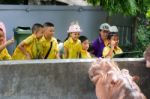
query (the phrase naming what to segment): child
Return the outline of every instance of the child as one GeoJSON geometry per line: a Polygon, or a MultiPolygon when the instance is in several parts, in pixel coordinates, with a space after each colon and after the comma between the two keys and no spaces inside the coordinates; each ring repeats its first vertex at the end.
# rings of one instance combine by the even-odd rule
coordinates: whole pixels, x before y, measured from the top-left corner
{"type": "Polygon", "coordinates": [[[14,39],[13,39],[6,41],[6,31],[5,26],[2,21],[1,23],[0,21],[0,60],[8,60],[12,59],[7,50],[6,47],[11,44],[14,43],[14,39]]]}
{"type": "Polygon", "coordinates": [[[100,25],[99,30],[99,35],[92,43],[93,53],[95,56],[99,58],[100,57],[102,57],[102,54],[104,47],[108,45],[108,41],[107,38],[110,31],[110,25],[108,23],[104,23],[100,25]]]}
{"type": "Polygon", "coordinates": [[[89,47],[89,43],[88,38],[84,36],[80,36],[79,38],[81,42],[82,47],[81,50],[80,55],[79,53],[79,58],[91,58],[90,53],[88,51],[89,47]]]}
{"type": "Polygon", "coordinates": [[[13,54],[13,59],[18,60],[34,59],[37,59],[41,57],[40,55],[41,47],[39,43],[39,40],[42,38],[43,34],[43,26],[41,24],[37,23],[33,25],[32,30],[32,35],[27,38],[20,43],[15,50],[13,54]]]}
{"type": "Polygon", "coordinates": [[[63,57],[64,50],[63,43],[61,40],[57,39],[59,51],[59,54],[60,58],[64,58],[63,57]]]}
{"type": "Polygon", "coordinates": [[[54,36],[55,31],[54,24],[49,22],[46,22],[44,25],[44,35],[40,41],[40,42],[42,46],[43,51],[42,49],[42,55],[41,55],[43,59],[59,59],[60,58],[59,55],[59,51],[58,44],[57,40],[54,36]]]}
{"type": "Polygon", "coordinates": [[[116,26],[112,26],[110,29],[110,33],[111,32],[108,36],[108,40],[109,42],[108,46],[105,47],[103,51],[103,57],[112,58],[115,54],[119,54],[123,53],[122,49],[119,47],[118,46],[119,41],[119,37],[117,33],[118,33],[118,30],[116,26]]]}
{"type": "Polygon", "coordinates": [[[70,26],[68,31],[67,32],[69,33],[69,37],[64,43],[64,58],[67,59],[65,58],[69,59],[68,58],[72,59],[75,58],[79,58],[79,54],[81,49],[81,43],[79,39],[78,40],[81,31],[83,31],[79,28],[81,27],[77,24],[79,23],[72,23],[70,26]]]}

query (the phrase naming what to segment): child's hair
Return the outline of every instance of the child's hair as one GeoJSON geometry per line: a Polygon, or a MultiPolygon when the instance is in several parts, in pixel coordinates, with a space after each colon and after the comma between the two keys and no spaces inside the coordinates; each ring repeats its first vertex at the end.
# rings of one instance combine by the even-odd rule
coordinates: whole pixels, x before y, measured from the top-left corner
{"type": "Polygon", "coordinates": [[[45,22],[43,26],[46,27],[54,27],[54,24],[50,22],[45,22]]]}
{"type": "Polygon", "coordinates": [[[44,28],[42,27],[44,26],[38,23],[35,23],[32,27],[32,33],[34,33],[38,32],[40,28],[44,28]]]}
{"type": "Polygon", "coordinates": [[[110,39],[114,36],[118,36],[118,34],[114,32],[110,32],[112,33],[109,33],[107,39],[110,40],[112,40],[110,39]]]}
{"type": "Polygon", "coordinates": [[[64,41],[64,42],[69,39],[70,35],[70,34],[69,32],[67,36],[64,41]]]}
{"type": "Polygon", "coordinates": [[[94,49],[91,43],[89,45],[88,52],[93,53],[94,49]]]}
{"type": "Polygon", "coordinates": [[[89,39],[85,36],[80,36],[79,39],[81,42],[82,43],[86,40],[87,40],[89,39]]]}
{"type": "Polygon", "coordinates": [[[61,40],[59,39],[57,39],[58,44],[61,43],[61,40]]]}

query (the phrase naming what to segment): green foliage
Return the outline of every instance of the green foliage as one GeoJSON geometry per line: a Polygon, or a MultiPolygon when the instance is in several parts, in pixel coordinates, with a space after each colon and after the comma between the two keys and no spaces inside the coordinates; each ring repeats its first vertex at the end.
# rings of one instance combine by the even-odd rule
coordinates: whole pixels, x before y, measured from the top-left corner
{"type": "Polygon", "coordinates": [[[136,55],[138,57],[142,57],[143,55],[143,53],[148,46],[149,46],[150,42],[150,28],[144,25],[140,25],[136,34],[137,40],[137,42],[134,49],[135,51],[139,51],[142,52],[136,55]]]}
{"type": "Polygon", "coordinates": [[[150,8],[149,10],[147,10],[146,16],[150,21],[150,8]]]}
{"type": "Polygon", "coordinates": [[[136,48],[142,50],[143,52],[150,43],[150,28],[149,28],[144,25],[140,25],[138,30],[136,34],[137,38],[137,41],[136,48]]]}
{"type": "Polygon", "coordinates": [[[95,6],[99,5],[100,6],[109,12],[109,14],[120,13],[124,14],[125,15],[130,15],[134,16],[138,14],[139,13],[145,13],[145,10],[146,12],[148,6],[150,5],[149,0],[87,0],[87,1],[95,6]]]}
{"type": "Polygon", "coordinates": [[[145,50],[150,44],[150,28],[145,25],[139,25],[138,29],[136,33],[136,39],[137,41],[135,46],[133,48],[133,46],[130,42],[128,45],[120,47],[126,52],[131,52],[134,51],[132,52],[138,51],[138,53],[133,56],[136,57],[143,57],[143,53],[145,50]]]}

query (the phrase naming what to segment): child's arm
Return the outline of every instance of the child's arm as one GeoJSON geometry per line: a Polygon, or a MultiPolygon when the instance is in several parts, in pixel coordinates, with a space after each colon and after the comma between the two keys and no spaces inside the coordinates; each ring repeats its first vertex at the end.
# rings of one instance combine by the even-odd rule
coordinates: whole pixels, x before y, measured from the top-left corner
{"type": "Polygon", "coordinates": [[[5,56],[4,60],[11,60],[12,58],[8,52],[6,48],[5,52],[5,56]]]}
{"type": "Polygon", "coordinates": [[[111,58],[112,57],[114,48],[112,46],[111,48],[107,55],[106,56],[107,58],[111,58]]]}
{"type": "Polygon", "coordinates": [[[56,42],[56,59],[60,59],[59,49],[58,44],[58,42],[56,42]]]}
{"type": "Polygon", "coordinates": [[[115,41],[111,41],[110,47],[111,47],[109,52],[108,53],[105,57],[110,58],[113,56],[113,53],[115,45],[115,41]]]}
{"type": "Polygon", "coordinates": [[[26,46],[30,45],[33,41],[34,39],[32,35],[28,37],[19,44],[18,47],[27,58],[27,59],[31,59],[31,57],[30,53],[26,50],[25,46],[26,46]]]}
{"type": "Polygon", "coordinates": [[[0,46],[0,52],[6,47],[9,45],[13,44],[14,43],[14,39],[13,38],[7,41],[6,42],[5,44],[1,45],[0,46]]]}
{"type": "Polygon", "coordinates": [[[22,51],[24,55],[27,55],[25,56],[29,59],[31,59],[31,55],[27,52],[24,46],[26,45],[24,44],[26,43],[22,42],[18,45],[18,48],[22,51]]]}
{"type": "Polygon", "coordinates": [[[64,47],[64,53],[63,58],[66,59],[70,56],[68,55],[69,53],[68,54],[69,45],[68,41],[65,41],[63,45],[64,47]]]}
{"type": "Polygon", "coordinates": [[[58,51],[56,54],[56,59],[60,59],[60,56],[58,51]]]}
{"type": "Polygon", "coordinates": [[[68,58],[68,50],[65,46],[64,48],[64,57],[65,59],[68,58]]]}

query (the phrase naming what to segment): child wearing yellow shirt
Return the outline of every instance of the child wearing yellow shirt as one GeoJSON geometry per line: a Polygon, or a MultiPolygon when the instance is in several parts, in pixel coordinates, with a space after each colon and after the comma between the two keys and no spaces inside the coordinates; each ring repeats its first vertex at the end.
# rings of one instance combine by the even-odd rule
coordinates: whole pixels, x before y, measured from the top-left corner
{"type": "Polygon", "coordinates": [[[41,48],[39,41],[42,37],[43,35],[43,26],[41,24],[37,23],[33,25],[32,28],[32,35],[31,35],[21,42],[17,47],[14,52],[12,57],[13,57],[14,60],[19,60],[34,59],[38,59],[42,56],[40,56],[41,48]]]}
{"type": "Polygon", "coordinates": [[[40,42],[42,46],[42,51],[41,55],[43,59],[59,59],[59,51],[57,39],[54,37],[55,29],[54,24],[49,22],[47,22],[43,25],[44,27],[44,35],[40,41],[40,42]]]}
{"type": "Polygon", "coordinates": [[[67,32],[69,33],[69,37],[64,43],[64,58],[67,59],[72,59],[79,58],[79,54],[81,49],[81,43],[79,39],[78,40],[81,31],[83,31],[79,28],[81,27],[77,24],[79,23],[72,23],[70,26],[68,31],[67,32]]]}
{"type": "Polygon", "coordinates": [[[104,59],[105,57],[110,58],[112,58],[114,55],[123,53],[122,49],[118,46],[119,41],[119,37],[117,33],[118,33],[118,30],[116,26],[112,26],[110,29],[111,34],[110,32],[108,35],[108,39],[109,43],[108,46],[106,46],[103,50],[103,55],[104,59]]]}
{"type": "Polygon", "coordinates": [[[79,39],[81,42],[82,47],[79,55],[79,58],[91,58],[91,56],[89,52],[88,53],[89,46],[89,42],[87,37],[85,36],[80,36],[79,39]]]}
{"type": "Polygon", "coordinates": [[[14,39],[13,39],[6,41],[6,31],[5,26],[2,21],[1,23],[0,21],[0,60],[8,60],[12,59],[7,50],[6,47],[11,44],[14,43],[14,39]]]}

